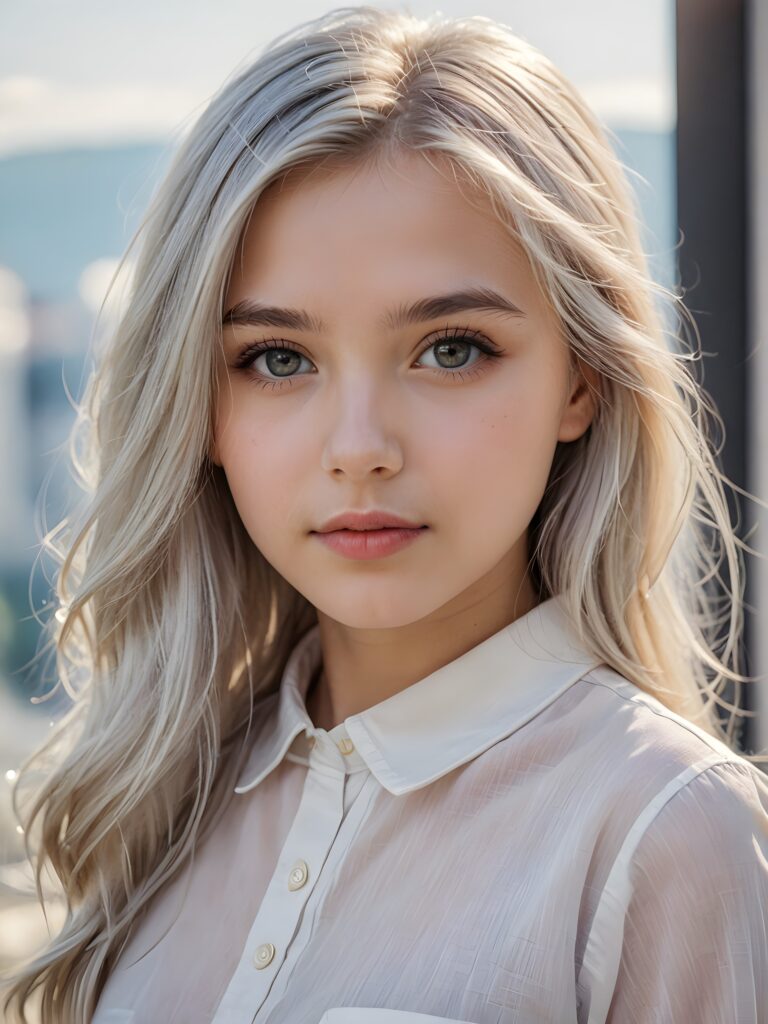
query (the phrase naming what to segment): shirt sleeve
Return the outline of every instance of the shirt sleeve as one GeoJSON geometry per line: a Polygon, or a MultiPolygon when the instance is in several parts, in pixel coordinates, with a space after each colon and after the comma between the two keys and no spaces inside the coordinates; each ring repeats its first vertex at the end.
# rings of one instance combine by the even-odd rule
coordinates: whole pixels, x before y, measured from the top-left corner
{"type": "Polygon", "coordinates": [[[625,917],[622,949],[617,979],[606,1020],[607,1024],[656,1024],[663,1021],[695,1021],[699,1024],[768,1024],[768,780],[762,771],[746,761],[718,764],[702,772],[670,799],[651,823],[635,851],[632,866],[632,893],[625,917]]]}

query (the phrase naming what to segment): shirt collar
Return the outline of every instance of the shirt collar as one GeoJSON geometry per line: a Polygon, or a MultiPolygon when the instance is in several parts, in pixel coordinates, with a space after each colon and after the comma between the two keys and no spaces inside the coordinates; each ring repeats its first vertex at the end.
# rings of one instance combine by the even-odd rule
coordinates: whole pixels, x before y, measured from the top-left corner
{"type": "MultiPolygon", "coordinates": [[[[329,735],[348,735],[370,771],[387,790],[396,795],[416,790],[469,761],[525,724],[601,661],[584,648],[566,612],[561,597],[555,595],[441,668],[381,702],[344,720],[329,735]]],[[[289,656],[278,691],[265,698],[248,760],[234,790],[244,794],[258,784],[281,762],[300,732],[311,738],[324,731],[315,728],[305,708],[304,697],[322,658],[319,622],[306,632],[289,656]]]]}

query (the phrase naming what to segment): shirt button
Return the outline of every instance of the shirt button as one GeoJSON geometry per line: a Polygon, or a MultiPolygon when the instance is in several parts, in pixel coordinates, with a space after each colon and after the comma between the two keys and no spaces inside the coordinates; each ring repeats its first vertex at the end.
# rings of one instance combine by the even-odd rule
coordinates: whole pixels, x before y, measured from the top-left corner
{"type": "Polygon", "coordinates": [[[289,875],[288,888],[291,891],[295,891],[303,887],[307,880],[308,876],[308,866],[305,861],[300,859],[294,865],[289,875]]]}
{"type": "Polygon", "coordinates": [[[275,953],[275,948],[273,944],[269,943],[264,943],[258,947],[254,956],[254,963],[257,969],[262,969],[269,965],[274,957],[275,953]]]}
{"type": "Polygon", "coordinates": [[[343,755],[347,755],[351,754],[355,750],[353,742],[349,739],[345,738],[340,740],[337,745],[339,750],[343,755]]]}

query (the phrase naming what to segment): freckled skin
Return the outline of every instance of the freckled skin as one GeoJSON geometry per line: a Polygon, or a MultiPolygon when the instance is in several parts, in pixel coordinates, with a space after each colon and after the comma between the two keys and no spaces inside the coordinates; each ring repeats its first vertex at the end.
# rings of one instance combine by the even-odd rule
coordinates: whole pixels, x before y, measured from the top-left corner
{"type": "MultiPolygon", "coordinates": [[[[242,299],[302,309],[326,323],[326,333],[244,326],[225,327],[213,455],[225,472],[240,515],[251,538],[272,566],[317,608],[323,649],[324,678],[309,691],[307,706],[315,725],[327,728],[405,688],[466,651],[537,604],[526,570],[527,528],[543,494],[557,442],[574,440],[586,430],[594,414],[592,396],[581,375],[572,372],[556,318],[536,283],[523,250],[485,207],[468,201],[469,185],[459,186],[416,153],[389,162],[295,173],[262,194],[242,240],[225,299],[226,310],[242,299]],[[309,534],[335,513],[382,508],[430,526],[418,540],[393,555],[368,561],[349,561],[309,534]],[[385,310],[422,298],[478,285],[493,288],[523,309],[524,319],[492,311],[467,311],[392,331],[376,325],[385,310]],[[233,362],[248,345],[265,339],[291,340],[302,355],[289,363],[294,383],[262,388],[233,362]],[[496,359],[466,345],[453,359],[430,345],[445,327],[480,332],[504,352],[496,359]],[[447,377],[462,360],[463,381],[447,377]]],[[[254,370],[279,382],[280,363],[261,354],[254,370]]]]}

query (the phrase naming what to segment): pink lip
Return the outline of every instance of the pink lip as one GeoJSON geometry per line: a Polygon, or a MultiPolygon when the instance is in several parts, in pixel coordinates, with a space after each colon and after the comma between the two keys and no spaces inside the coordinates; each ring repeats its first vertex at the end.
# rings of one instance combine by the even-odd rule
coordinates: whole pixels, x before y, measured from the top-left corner
{"type": "Polygon", "coordinates": [[[323,533],[347,529],[360,531],[365,530],[373,531],[389,528],[417,529],[426,524],[416,521],[411,521],[386,511],[372,509],[364,511],[348,511],[332,517],[314,532],[323,533]]]}
{"type": "Polygon", "coordinates": [[[352,530],[344,529],[323,533],[314,533],[313,536],[340,554],[348,558],[360,560],[367,560],[387,556],[402,549],[419,537],[428,528],[386,528],[374,530],[352,530]]]}

